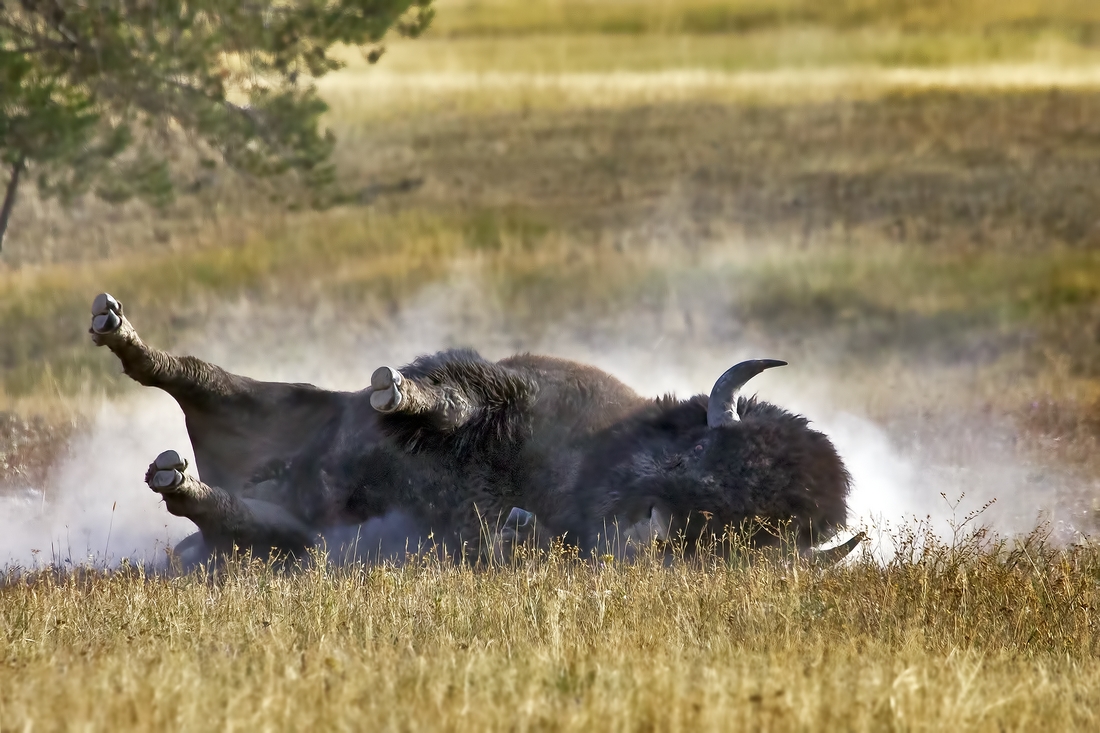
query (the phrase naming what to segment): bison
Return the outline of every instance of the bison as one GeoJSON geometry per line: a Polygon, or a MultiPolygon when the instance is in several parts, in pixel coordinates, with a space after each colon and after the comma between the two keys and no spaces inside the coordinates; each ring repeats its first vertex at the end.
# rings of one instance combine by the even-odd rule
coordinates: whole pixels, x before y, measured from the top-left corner
{"type": "MultiPolygon", "coordinates": [[[[423,358],[401,370],[383,367],[373,374],[371,403],[381,414],[380,429],[408,454],[459,457],[467,491],[475,487],[485,506],[509,513],[516,526],[536,516],[545,535],[565,537],[587,550],[616,549],[623,539],[683,538],[690,553],[704,537],[749,524],[765,530],[753,536],[754,544],[775,544],[789,537],[803,552],[832,537],[846,521],[850,477],[829,438],[809,427],[807,420],[768,403],[740,396],[741,388],[758,373],[787,363],[775,360],[747,360],[725,371],[708,394],[680,400],[670,396],[644,400],[608,375],[585,366],[526,355],[492,363],[471,352],[450,351],[423,358]]],[[[505,525],[505,530],[514,534],[519,527],[505,525]]]]}
{"type": "MultiPolygon", "coordinates": [[[[490,363],[472,351],[454,350],[423,357],[402,368],[381,367],[373,373],[370,387],[358,392],[327,391],[311,385],[256,381],[189,356],[177,357],[145,345],[113,296],[101,293],[92,304],[92,341],[111,349],[131,379],[167,391],[183,410],[201,481],[188,473],[186,464],[175,451],[163,451],[150,466],[145,479],[171,513],[191,519],[200,530],[174,548],[187,565],[235,548],[296,554],[321,542],[355,542],[361,558],[413,549],[430,536],[448,553],[481,558],[491,548],[519,540],[559,537],[588,551],[605,550],[609,541],[684,538],[690,552],[702,538],[729,525],[789,523],[798,549],[806,552],[844,525],[850,478],[830,441],[801,418],[770,404],[738,396],[750,377],[784,362],[760,360],[738,364],[721,377],[708,397],[646,399],[599,369],[555,358],[525,354],[490,363]]],[[[858,536],[829,556],[840,557],[855,546],[858,536]]]]}

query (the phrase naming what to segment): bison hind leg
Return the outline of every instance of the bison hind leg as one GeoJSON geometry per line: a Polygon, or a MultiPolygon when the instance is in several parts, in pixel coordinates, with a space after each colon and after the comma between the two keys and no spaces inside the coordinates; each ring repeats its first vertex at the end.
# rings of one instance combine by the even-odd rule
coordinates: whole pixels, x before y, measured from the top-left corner
{"type": "Polygon", "coordinates": [[[201,532],[195,532],[177,543],[171,550],[172,560],[179,565],[179,570],[185,573],[190,572],[210,562],[214,557],[214,551],[206,542],[201,532]]]}
{"type": "Polygon", "coordinates": [[[92,333],[101,335],[117,331],[122,324],[122,306],[114,297],[107,293],[100,293],[93,301],[91,312],[93,316],[92,323],[92,333]]]}
{"type": "Polygon", "coordinates": [[[159,454],[149,468],[146,475],[146,481],[150,488],[158,493],[163,493],[176,490],[182,485],[186,477],[188,462],[184,459],[174,450],[167,450],[159,454]]]}
{"type": "Polygon", "coordinates": [[[93,342],[98,346],[107,346],[113,350],[126,348],[136,340],[136,332],[124,315],[122,305],[118,300],[108,293],[101,293],[94,299],[91,309],[92,318],[89,330],[93,342]]]}
{"type": "Polygon", "coordinates": [[[297,553],[306,549],[314,544],[314,530],[282,506],[265,500],[235,496],[215,486],[210,486],[186,473],[187,462],[173,449],[161,453],[149,467],[145,479],[150,488],[163,496],[166,507],[171,514],[191,519],[198,527],[206,543],[218,550],[229,550],[235,547],[248,548],[264,553],[271,548],[297,553]]]}

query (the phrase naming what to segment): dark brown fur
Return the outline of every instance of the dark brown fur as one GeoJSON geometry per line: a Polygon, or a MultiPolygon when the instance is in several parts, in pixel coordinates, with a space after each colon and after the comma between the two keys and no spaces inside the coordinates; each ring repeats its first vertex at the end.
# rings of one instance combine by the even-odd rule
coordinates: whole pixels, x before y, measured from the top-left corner
{"type": "Polygon", "coordinates": [[[774,544],[777,532],[792,534],[799,548],[805,550],[830,537],[847,521],[846,501],[850,486],[850,477],[828,437],[810,428],[806,419],[764,402],[742,398],[738,403],[739,422],[713,429],[706,423],[707,397],[702,395],[683,402],[667,399],[658,400],[643,413],[621,423],[595,441],[577,483],[577,517],[587,529],[587,541],[592,544],[610,522],[629,526],[654,514],[666,519],[669,536],[682,536],[692,548],[706,533],[722,534],[726,528],[763,528],[753,536],[759,544],[774,544]]]}
{"type": "Polygon", "coordinates": [[[844,520],[849,478],[829,439],[808,427],[806,420],[763,402],[741,400],[741,421],[720,429],[707,427],[707,398],[646,400],[610,375],[592,367],[550,357],[523,354],[493,363],[470,351],[455,350],[422,357],[401,370],[403,402],[382,415],[371,404],[373,389],[336,393],[305,384],[263,382],[236,375],[192,357],[176,357],[145,345],[112,299],[108,309],[97,299],[99,329],[91,331],[97,344],[109,346],[133,380],[168,391],[183,409],[202,481],[189,478],[162,491],[169,511],[194,519],[210,548],[261,543],[296,553],[334,528],[352,527],[395,512],[455,551],[481,556],[484,529],[494,533],[515,506],[535,514],[545,536],[560,535],[586,548],[595,548],[609,525],[631,525],[653,516],[667,517],[671,530],[694,542],[705,532],[755,519],[790,523],[803,549],[832,534],[844,520]]]}
{"type": "Polygon", "coordinates": [[[492,363],[469,351],[452,351],[421,358],[400,372],[418,389],[443,395],[438,409],[451,417],[445,421],[423,406],[432,402],[421,395],[415,412],[398,411],[380,417],[380,428],[407,450],[459,460],[465,492],[475,487],[483,505],[505,515],[511,505],[533,512],[550,535],[563,535],[591,549],[612,526],[629,527],[656,515],[667,518],[666,531],[681,535],[693,546],[703,535],[757,520],[770,530],[756,536],[758,542],[769,543],[777,530],[793,534],[798,548],[805,549],[832,536],[845,521],[850,478],[830,441],[801,417],[755,399],[739,400],[740,421],[718,429],[707,427],[707,398],[644,400],[609,375],[584,365],[528,354],[492,363]]]}

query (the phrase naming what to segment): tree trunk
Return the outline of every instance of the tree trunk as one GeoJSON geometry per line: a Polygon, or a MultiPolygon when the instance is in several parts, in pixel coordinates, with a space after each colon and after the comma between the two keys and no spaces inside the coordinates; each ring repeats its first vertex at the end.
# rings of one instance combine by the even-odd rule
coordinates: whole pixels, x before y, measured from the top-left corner
{"type": "Polygon", "coordinates": [[[15,203],[17,190],[20,176],[25,167],[25,155],[21,155],[12,167],[8,185],[2,208],[0,211],[0,252],[2,249],[8,224],[15,203]]]}

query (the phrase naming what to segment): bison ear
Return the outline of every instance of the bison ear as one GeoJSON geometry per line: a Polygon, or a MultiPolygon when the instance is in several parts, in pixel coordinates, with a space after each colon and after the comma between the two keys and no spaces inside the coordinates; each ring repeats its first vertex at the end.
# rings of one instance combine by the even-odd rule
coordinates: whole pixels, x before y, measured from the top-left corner
{"type": "Polygon", "coordinates": [[[769,359],[760,359],[741,362],[727,370],[716,382],[710,394],[707,415],[708,427],[713,428],[726,426],[739,421],[737,410],[737,401],[740,389],[752,378],[768,368],[783,366],[788,362],[769,359]]]}

